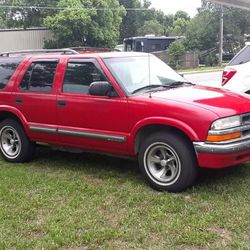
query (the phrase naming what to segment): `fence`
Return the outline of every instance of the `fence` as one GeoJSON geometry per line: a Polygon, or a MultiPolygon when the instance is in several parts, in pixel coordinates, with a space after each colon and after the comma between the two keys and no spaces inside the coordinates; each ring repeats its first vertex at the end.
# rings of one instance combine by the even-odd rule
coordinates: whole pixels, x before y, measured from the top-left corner
{"type": "MultiPolygon", "coordinates": [[[[199,63],[198,52],[194,51],[190,52],[188,52],[183,55],[180,60],[181,62],[180,68],[195,68],[199,66],[199,63]]],[[[161,51],[157,52],[154,52],[152,53],[163,61],[167,63],[169,62],[169,58],[168,51],[161,51]]]]}

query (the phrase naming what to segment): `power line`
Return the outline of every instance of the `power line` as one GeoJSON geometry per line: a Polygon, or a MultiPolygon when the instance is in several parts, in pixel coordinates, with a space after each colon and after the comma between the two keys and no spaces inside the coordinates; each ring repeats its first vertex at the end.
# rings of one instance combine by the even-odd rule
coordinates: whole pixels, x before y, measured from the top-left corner
{"type": "MultiPolygon", "coordinates": [[[[78,7],[62,7],[44,6],[19,6],[3,5],[1,6],[0,4],[0,10],[1,8],[4,9],[32,9],[30,8],[45,10],[62,10],[75,9],[73,10],[80,8],[78,7]]],[[[120,8],[85,8],[84,6],[82,7],[86,10],[95,10],[108,11],[112,10],[113,11],[119,11],[122,9],[120,8]]],[[[127,11],[146,11],[150,9],[142,8],[123,8],[127,11]]]]}

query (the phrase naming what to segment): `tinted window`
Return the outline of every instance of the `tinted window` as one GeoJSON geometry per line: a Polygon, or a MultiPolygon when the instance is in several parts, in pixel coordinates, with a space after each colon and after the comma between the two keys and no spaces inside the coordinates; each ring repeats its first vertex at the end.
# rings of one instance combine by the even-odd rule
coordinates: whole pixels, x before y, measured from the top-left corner
{"type": "Polygon", "coordinates": [[[137,43],[136,41],[136,51],[141,52],[143,51],[143,45],[142,47],[143,43],[142,41],[138,41],[137,43]]]}
{"type": "Polygon", "coordinates": [[[22,58],[1,58],[0,61],[0,89],[2,89],[5,87],[12,75],[15,71],[18,66],[22,60],[22,58]]]}
{"type": "Polygon", "coordinates": [[[31,65],[25,74],[19,88],[23,90],[34,92],[51,92],[55,74],[57,65],[57,62],[36,62],[31,64],[31,65]]]}
{"type": "Polygon", "coordinates": [[[161,49],[161,44],[152,44],[152,50],[155,51],[160,51],[161,49]]]}
{"type": "Polygon", "coordinates": [[[104,75],[99,71],[93,63],[89,62],[70,62],[68,64],[64,80],[63,88],[63,92],[70,93],[88,93],[89,89],[89,85],[93,82],[100,81],[106,81],[106,79],[104,75]]]}
{"type": "Polygon", "coordinates": [[[245,47],[231,60],[229,64],[230,66],[242,64],[247,62],[250,61],[250,46],[247,46],[245,47]]]}

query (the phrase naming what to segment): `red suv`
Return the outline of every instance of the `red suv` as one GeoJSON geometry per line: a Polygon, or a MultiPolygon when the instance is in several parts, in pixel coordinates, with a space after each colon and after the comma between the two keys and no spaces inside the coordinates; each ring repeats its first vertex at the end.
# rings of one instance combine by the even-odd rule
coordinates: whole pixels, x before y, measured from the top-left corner
{"type": "Polygon", "coordinates": [[[9,53],[0,55],[0,150],[4,159],[11,162],[23,162],[31,159],[35,149],[35,144],[42,143],[129,157],[138,158],[140,169],[148,183],[155,189],[174,192],[182,191],[194,183],[199,167],[214,168],[223,168],[250,160],[250,98],[224,90],[208,87],[197,86],[187,82],[179,75],[160,60],[151,55],[143,53],[120,53],[116,52],[102,53],[73,54],[72,50],[61,54],[57,51],[49,54],[42,53],[34,55],[22,53],[13,54],[9,53]]]}

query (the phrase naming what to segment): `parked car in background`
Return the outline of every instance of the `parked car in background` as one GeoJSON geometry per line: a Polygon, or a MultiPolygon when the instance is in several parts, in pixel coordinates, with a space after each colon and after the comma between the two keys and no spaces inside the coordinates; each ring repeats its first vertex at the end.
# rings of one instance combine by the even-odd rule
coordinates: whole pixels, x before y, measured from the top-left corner
{"type": "Polygon", "coordinates": [[[230,61],[228,65],[224,70],[222,76],[222,86],[227,89],[238,92],[250,94],[250,42],[247,42],[244,48],[230,61]]]}
{"type": "Polygon", "coordinates": [[[194,184],[199,168],[223,168],[245,162],[250,160],[250,97],[244,96],[221,89],[195,85],[188,82],[159,59],[152,55],[145,53],[124,52],[90,53],[82,54],[72,49],[41,51],[37,54],[24,52],[4,53],[0,55],[0,152],[4,160],[11,162],[24,162],[30,160],[34,154],[35,147],[40,143],[66,148],[75,148],[87,151],[91,151],[138,159],[140,170],[147,181],[153,188],[163,191],[179,192],[194,184]]]}

